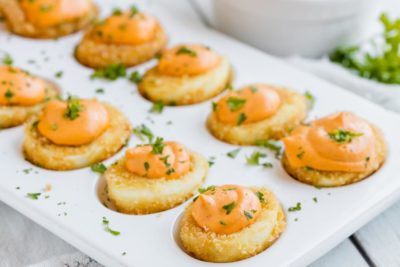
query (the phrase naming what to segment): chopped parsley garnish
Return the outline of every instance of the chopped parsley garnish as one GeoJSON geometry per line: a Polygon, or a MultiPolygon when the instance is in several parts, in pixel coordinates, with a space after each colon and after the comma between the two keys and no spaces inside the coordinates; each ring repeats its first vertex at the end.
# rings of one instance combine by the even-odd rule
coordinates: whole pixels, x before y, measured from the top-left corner
{"type": "Polygon", "coordinates": [[[63,75],[63,71],[58,71],[55,75],[56,78],[61,78],[63,75]]]}
{"type": "Polygon", "coordinates": [[[265,201],[264,194],[262,192],[258,191],[256,192],[255,193],[255,194],[258,198],[260,201],[261,202],[263,203],[265,201]]]}
{"type": "Polygon", "coordinates": [[[133,74],[132,72],[129,78],[130,81],[136,84],[140,83],[140,82],[142,79],[142,77],[138,71],[134,71],[133,74]]]}
{"type": "Polygon", "coordinates": [[[308,166],[304,166],[304,170],[309,171],[315,170],[311,167],[309,166],[308,166]]]}
{"type": "Polygon", "coordinates": [[[38,199],[41,194],[42,193],[27,193],[26,197],[27,196],[29,198],[34,200],[38,200],[38,199]]]}
{"type": "Polygon", "coordinates": [[[245,217],[249,220],[253,219],[253,215],[249,212],[248,211],[244,211],[244,213],[245,217]]]}
{"type": "Polygon", "coordinates": [[[227,104],[230,110],[230,111],[235,112],[242,108],[245,105],[246,101],[246,100],[241,98],[235,97],[229,97],[227,100],[227,104]]]}
{"type": "Polygon", "coordinates": [[[112,15],[117,16],[122,15],[123,12],[122,11],[120,8],[115,8],[112,13],[112,15]]]}
{"type": "Polygon", "coordinates": [[[144,162],[144,167],[146,171],[148,171],[150,167],[150,164],[148,162],[144,162]]]}
{"type": "Polygon", "coordinates": [[[225,221],[221,220],[218,222],[222,225],[226,226],[227,224],[225,221]]]}
{"type": "Polygon", "coordinates": [[[160,158],[163,162],[166,167],[170,167],[171,165],[168,161],[168,159],[170,155],[165,155],[167,156],[161,157],[160,158]]]}
{"type": "Polygon", "coordinates": [[[103,88],[99,88],[94,91],[99,94],[104,94],[104,92],[105,92],[103,88]]]}
{"type": "Polygon", "coordinates": [[[303,159],[302,158],[305,153],[305,151],[301,151],[295,156],[299,159],[303,159]]]}
{"type": "Polygon", "coordinates": [[[145,141],[145,137],[146,138],[148,139],[148,143],[152,143],[153,141],[154,136],[152,132],[146,125],[142,124],[133,129],[133,134],[137,136],[141,141],[145,141]]]}
{"type": "Polygon", "coordinates": [[[175,172],[175,169],[173,168],[171,168],[167,170],[166,174],[169,175],[170,175],[175,172]]]}
{"type": "Polygon", "coordinates": [[[210,157],[208,161],[209,167],[213,166],[215,163],[215,159],[217,158],[213,157],[210,157]]]}
{"type": "Polygon", "coordinates": [[[341,144],[350,143],[356,137],[362,136],[364,134],[362,133],[357,133],[349,131],[342,129],[341,129],[328,133],[329,137],[334,141],[341,144]]]}
{"type": "Polygon", "coordinates": [[[7,100],[11,99],[14,95],[14,94],[9,88],[5,93],[4,95],[7,100]]]}
{"type": "Polygon", "coordinates": [[[13,65],[13,60],[10,54],[5,54],[4,58],[3,56],[2,62],[4,65],[8,65],[9,66],[13,65]]]}
{"type": "Polygon", "coordinates": [[[297,201],[296,206],[290,207],[288,209],[289,212],[293,212],[300,211],[301,209],[301,204],[302,203],[298,202],[297,201]]]}
{"type": "Polygon", "coordinates": [[[232,203],[227,204],[222,207],[225,211],[225,212],[227,215],[231,213],[235,206],[236,205],[235,202],[230,202],[232,203]]]}
{"type": "Polygon", "coordinates": [[[107,169],[107,167],[102,163],[96,163],[92,165],[91,164],[91,169],[93,172],[97,172],[103,174],[107,169]]]}
{"type": "Polygon", "coordinates": [[[314,96],[308,91],[307,90],[304,94],[305,98],[306,97],[308,108],[311,109],[314,107],[316,100],[314,96]]]}
{"type": "Polygon", "coordinates": [[[67,109],[64,115],[67,118],[71,120],[74,120],[79,117],[79,113],[83,110],[83,106],[81,104],[79,99],[75,97],[69,96],[67,100],[67,109]]]}
{"type": "Polygon", "coordinates": [[[134,17],[139,11],[137,7],[133,5],[133,6],[130,7],[130,18],[134,17]]]}
{"type": "Polygon", "coordinates": [[[217,107],[217,103],[213,102],[212,103],[212,110],[215,111],[216,111],[217,107]]]}
{"type": "Polygon", "coordinates": [[[156,101],[158,102],[154,102],[150,110],[151,113],[162,113],[164,109],[164,103],[160,101],[156,101]]]}
{"type": "Polygon", "coordinates": [[[318,201],[317,197],[313,197],[313,200],[316,204],[318,201]]]}
{"type": "Polygon", "coordinates": [[[163,148],[164,150],[165,144],[163,142],[163,138],[159,137],[157,137],[155,142],[151,145],[152,147],[152,151],[150,151],[154,154],[162,154],[163,152],[163,148]]]}
{"type": "Polygon", "coordinates": [[[261,165],[265,168],[272,168],[273,166],[273,164],[269,162],[266,162],[261,165]]]}
{"type": "Polygon", "coordinates": [[[281,154],[282,147],[278,141],[274,140],[258,140],[257,142],[256,140],[256,145],[262,147],[266,148],[274,152],[275,152],[275,158],[279,159],[281,154]]]}
{"type": "Polygon", "coordinates": [[[250,156],[246,157],[246,158],[247,165],[253,165],[251,166],[260,165],[260,158],[264,158],[268,156],[264,153],[258,151],[254,151],[250,156]]]}
{"type": "Polygon", "coordinates": [[[90,77],[91,79],[100,78],[111,80],[115,80],[121,77],[126,77],[126,69],[125,65],[121,64],[112,64],[105,67],[107,68],[95,70],[93,74],[90,77]]]}
{"type": "Polygon", "coordinates": [[[208,191],[214,191],[216,190],[216,186],[215,185],[211,185],[205,188],[199,188],[198,191],[201,195],[202,194],[208,191]]]}
{"type": "Polygon", "coordinates": [[[115,236],[121,235],[120,234],[120,232],[112,229],[109,226],[109,222],[107,218],[105,217],[103,217],[102,220],[103,225],[105,228],[105,230],[115,236]]]}
{"type": "Polygon", "coordinates": [[[245,114],[244,113],[240,113],[237,121],[237,125],[241,125],[247,118],[245,114]]]}
{"type": "Polygon", "coordinates": [[[177,50],[176,55],[186,54],[190,56],[195,57],[197,56],[197,53],[193,50],[185,46],[182,46],[177,50]]]}
{"type": "Polygon", "coordinates": [[[237,156],[241,149],[239,148],[237,149],[236,149],[227,153],[227,156],[234,159],[237,156]]]}

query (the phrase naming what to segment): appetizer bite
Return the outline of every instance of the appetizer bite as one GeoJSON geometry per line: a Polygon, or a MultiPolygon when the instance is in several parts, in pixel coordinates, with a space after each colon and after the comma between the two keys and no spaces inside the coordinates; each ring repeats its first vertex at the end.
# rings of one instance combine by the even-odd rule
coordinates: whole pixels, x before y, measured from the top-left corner
{"type": "Polygon", "coordinates": [[[285,136],[291,130],[302,122],[307,114],[307,104],[306,99],[303,95],[287,89],[269,85],[261,84],[255,84],[234,91],[230,91],[216,103],[213,103],[213,109],[207,120],[207,126],[210,132],[217,138],[232,144],[245,145],[255,145],[259,140],[279,139],[285,136]]]}
{"type": "Polygon", "coordinates": [[[0,66],[0,129],[17,126],[27,121],[29,117],[39,112],[47,101],[57,96],[59,92],[58,88],[54,84],[34,76],[23,70],[9,66],[0,66]]]}
{"type": "Polygon", "coordinates": [[[36,165],[47,169],[60,170],[69,170],[85,167],[106,159],[114,154],[122,148],[127,142],[131,133],[131,128],[129,122],[125,116],[114,107],[106,103],[101,103],[93,99],[81,99],[70,97],[65,101],[57,100],[49,102],[39,116],[32,118],[25,128],[25,136],[23,144],[23,149],[26,159],[36,165]]]}
{"type": "Polygon", "coordinates": [[[75,54],[78,61],[82,64],[96,69],[105,68],[111,65],[121,64],[127,67],[138,65],[151,59],[157,55],[165,46],[167,42],[167,36],[163,28],[156,18],[144,13],[139,12],[137,8],[133,6],[130,10],[122,11],[118,9],[113,12],[113,14],[104,20],[97,23],[87,31],[79,45],[77,46],[75,54]]]}
{"type": "Polygon", "coordinates": [[[201,45],[178,45],[163,52],[159,60],[158,65],[146,72],[139,84],[139,92],[146,98],[154,102],[161,102],[167,105],[186,105],[201,102],[209,99],[220,93],[230,84],[232,76],[232,69],[227,58],[219,55],[208,47],[201,45]]]}
{"type": "Polygon", "coordinates": [[[212,186],[200,191],[201,193],[186,209],[180,223],[179,235],[184,249],[198,259],[210,262],[231,262],[241,260],[255,255],[263,251],[267,248],[276,240],[277,240],[286,227],[285,215],[279,202],[275,196],[271,192],[264,188],[248,188],[237,185],[224,185],[219,187],[212,186]]]}
{"type": "Polygon", "coordinates": [[[387,150],[383,135],[378,128],[361,118],[349,112],[339,112],[323,118],[316,120],[309,125],[303,125],[298,127],[287,137],[283,139],[285,146],[285,150],[282,160],[283,166],[290,175],[299,181],[320,187],[327,187],[340,186],[353,183],[363,179],[367,177],[379,169],[383,163],[386,157],[387,150]]]}
{"type": "Polygon", "coordinates": [[[91,0],[0,0],[0,8],[5,16],[8,27],[13,33],[27,37],[34,38],[55,38],[67,35],[80,30],[90,24],[97,17],[97,8],[91,0]]]}
{"type": "Polygon", "coordinates": [[[124,158],[123,158],[108,168],[104,175],[107,185],[108,196],[115,206],[118,211],[129,214],[148,214],[170,209],[180,204],[190,198],[196,190],[203,182],[206,176],[208,169],[208,161],[201,155],[189,150],[181,144],[174,142],[164,142],[162,138],[157,138],[154,143],[146,145],[141,145],[128,149],[124,158]]]}

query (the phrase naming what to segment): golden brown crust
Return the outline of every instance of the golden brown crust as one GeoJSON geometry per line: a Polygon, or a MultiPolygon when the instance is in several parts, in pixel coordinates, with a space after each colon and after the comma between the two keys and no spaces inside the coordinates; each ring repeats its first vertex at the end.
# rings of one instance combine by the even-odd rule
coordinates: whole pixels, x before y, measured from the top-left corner
{"type": "Polygon", "coordinates": [[[138,87],[140,93],[146,98],[153,102],[161,102],[167,105],[188,105],[205,101],[217,95],[223,91],[232,80],[233,76],[233,71],[228,59],[223,57],[219,65],[206,73],[194,76],[190,76],[178,77],[161,74],[156,67],[153,68],[147,71],[144,76],[138,87]]]}
{"type": "Polygon", "coordinates": [[[285,215],[281,206],[274,194],[264,188],[251,188],[254,192],[261,191],[264,195],[265,200],[262,204],[262,211],[254,223],[238,232],[229,235],[221,234],[217,234],[213,232],[208,232],[199,227],[191,215],[192,202],[186,209],[180,222],[179,235],[183,247],[188,253],[201,260],[212,262],[231,262],[241,260],[255,255],[265,250],[277,240],[286,227],[285,215]]]}
{"type": "Polygon", "coordinates": [[[71,170],[86,167],[106,159],[110,157],[120,150],[127,142],[131,134],[131,127],[127,118],[118,110],[109,104],[103,103],[107,110],[111,119],[109,127],[96,139],[90,144],[78,146],[64,146],[56,145],[40,134],[37,128],[33,125],[37,121],[37,117],[31,118],[27,124],[25,130],[25,136],[23,144],[24,155],[27,160],[36,165],[47,169],[58,170],[71,170]]]}
{"type": "Polygon", "coordinates": [[[153,41],[139,45],[126,45],[106,44],[95,42],[90,39],[90,28],[75,50],[75,56],[80,63],[86,66],[97,69],[106,67],[112,64],[122,64],[128,67],[134,66],[145,62],[155,57],[166,45],[168,41],[167,35],[161,25],[158,26],[155,37],[153,41]]]}
{"type": "Polygon", "coordinates": [[[108,168],[104,175],[107,185],[108,196],[118,211],[129,214],[146,214],[158,212],[172,208],[182,203],[192,196],[204,181],[208,170],[208,164],[206,159],[197,153],[191,152],[191,171],[182,177],[175,179],[167,179],[163,178],[157,179],[151,179],[138,176],[126,170],[124,159],[122,159],[108,168]]]}
{"type": "Polygon", "coordinates": [[[287,135],[290,131],[304,120],[307,114],[307,102],[304,96],[296,92],[280,87],[268,85],[269,87],[274,89],[279,95],[281,99],[281,104],[277,112],[273,116],[261,121],[253,123],[238,125],[233,125],[225,124],[219,121],[215,112],[211,112],[206,123],[208,129],[218,139],[232,144],[243,145],[255,145],[257,141],[262,140],[275,139],[279,139],[287,135]]]}
{"type": "Polygon", "coordinates": [[[354,183],[364,179],[371,175],[379,169],[385,161],[387,152],[387,147],[383,135],[379,129],[375,126],[371,125],[374,131],[376,143],[375,142],[376,159],[368,162],[368,166],[365,172],[354,172],[332,171],[321,171],[319,170],[301,167],[297,168],[293,168],[290,164],[286,155],[284,154],[282,158],[282,164],[284,168],[290,176],[304,183],[319,187],[334,187],[341,186],[354,183]]]}
{"type": "Polygon", "coordinates": [[[39,113],[45,105],[47,101],[56,97],[60,92],[59,88],[54,83],[50,82],[46,82],[46,96],[45,101],[35,105],[31,106],[20,106],[16,105],[8,106],[0,106],[0,129],[8,128],[20,125],[27,121],[30,117],[39,113]]]}
{"type": "Polygon", "coordinates": [[[6,19],[6,23],[10,31],[18,35],[19,35],[31,38],[46,39],[56,38],[71,34],[84,28],[93,22],[97,16],[98,12],[97,6],[93,4],[91,11],[85,16],[76,20],[69,22],[63,23],[54,27],[44,28],[40,28],[36,27],[28,21],[27,21],[23,11],[18,2],[18,0],[0,0],[0,6],[6,19]]]}

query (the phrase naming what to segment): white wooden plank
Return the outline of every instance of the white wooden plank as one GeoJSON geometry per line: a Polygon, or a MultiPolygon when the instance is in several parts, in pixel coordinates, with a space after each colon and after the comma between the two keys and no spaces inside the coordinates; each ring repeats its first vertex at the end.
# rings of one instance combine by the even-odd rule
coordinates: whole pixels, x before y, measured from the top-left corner
{"type": "Polygon", "coordinates": [[[400,202],[397,203],[378,217],[358,231],[355,236],[360,242],[376,266],[400,266],[400,202]]]}
{"type": "Polygon", "coordinates": [[[308,266],[311,267],[339,267],[343,266],[360,267],[368,267],[368,265],[364,259],[361,256],[355,247],[349,239],[347,239],[341,243],[325,255],[308,266]]]}

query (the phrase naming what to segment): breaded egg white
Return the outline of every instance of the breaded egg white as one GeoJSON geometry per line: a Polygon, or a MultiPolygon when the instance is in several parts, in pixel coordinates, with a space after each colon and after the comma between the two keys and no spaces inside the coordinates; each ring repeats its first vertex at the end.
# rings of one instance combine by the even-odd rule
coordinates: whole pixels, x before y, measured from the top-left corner
{"type": "Polygon", "coordinates": [[[43,28],[39,28],[34,25],[27,20],[23,11],[20,5],[17,0],[0,0],[0,7],[6,19],[6,23],[10,31],[18,35],[33,38],[48,39],[60,37],[73,33],[82,29],[89,25],[93,20],[97,17],[98,11],[97,7],[93,4],[91,10],[87,15],[76,20],[70,22],[66,22],[59,25],[53,27],[43,28]]]}
{"type": "Polygon", "coordinates": [[[376,127],[371,125],[373,130],[375,134],[375,151],[376,155],[375,159],[368,162],[367,169],[363,172],[354,172],[332,171],[322,171],[314,169],[309,168],[299,167],[295,168],[291,166],[289,161],[284,153],[282,159],[282,164],[287,173],[295,179],[308,184],[319,187],[335,187],[350,184],[357,182],[366,178],[375,172],[381,167],[384,162],[386,158],[387,152],[387,148],[386,143],[382,134],[380,130],[376,127]]]}
{"type": "Polygon", "coordinates": [[[20,125],[27,121],[31,116],[38,114],[49,100],[55,98],[60,92],[56,85],[50,82],[46,82],[46,97],[44,101],[35,105],[30,106],[14,105],[0,105],[0,129],[8,128],[20,125]]]}
{"type": "Polygon", "coordinates": [[[106,67],[112,64],[122,64],[128,67],[134,66],[145,62],[153,58],[166,46],[168,39],[167,35],[161,25],[158,25],[154,40],[142,44],[136,45],[103,44],[103,43],[96,42],[90,39],[90,30],[87,32],[75,51],[75,56],[80,63],[86,66],[97,69],[106,67]]]}
{"type": "Polygon", "coordinates": [[[71,146],[57,145],[53,143],[45,137],[41,135],[36,126],[38,117],[34,117],[26,124],[25,133],[25,137],[23,143],[23,151],[26,159],[36,165],[47,169],[58,170],[71,170],[86,167],[106,159],[118,152],[127,142],[131,134],[131,127],[127,118],[119,111],[114,107],[105,103],[101,103],[105,106],[110,118],[109,126],[102,134],[89,144],[77,146],[71,146]]]}
{"type": "Polygon", "coordinates": [[[281,100],[281,104],[276,113],[270,117],[258,122],[238,125],[232,125],[223,123],[219,121],[216,112],[211,112],[206,123],[208,129],[218,139],[232,144],[243,145],[255,145],[257,141],[262,140],[275,139],[279,139],[287,135],[290,131],[304,120],[308,111],[306,98],[302,95],[298,93],[285,88],[274,86],[269,86],[279,94],[281,100]]]}
{"type": "Polygon", "coordinates": [[[162,74],[158,71],[157,66],[146,72],[138,87],[140,93],[146,98],[153,102],[161,102],[167,105],[189,105],[207,100],[217,95],[223,91],[231,81],[233,76],[233,72],[230,64],[227,58],[221,57],[220,63],[214,68],[205,73],[193,76],[187,76],[179,77],[162,74]]]}
{"type": "Polygon", "coordinates": [[[192,196],[201,185],[205,179],[208,169],[208,162],[202,155],[190,151],[191,166],[191,170],[183,176],[175,179],[170,179],[160,178],[156,179],[141,177],[129,172],[125,167],[125,162],[124,158],[108,168],[104,175],[107,185],[108,196],[119,212],[130,214],[146,214],[158,212],[172,208],[182,203],[192,196]]]}
{"type": "Polygon", "coordinates": [[[285,215],[279,202],[274,194],[264,188],[251,188],[253,192],[261,191],[264,195],[265,201],[261,202],[262,210],[255,222],[239,231],[232,234],[219,234],[212,232],[207,232],[197,224],[191,214],[193,205],[193,202],[187,207],[180,222],[179,235],[183,246],[186,251],[198,259],[210,262],[231,262],[241,260],[255,255],[265,250],[277,240],[286,227],[285,215]]]}

